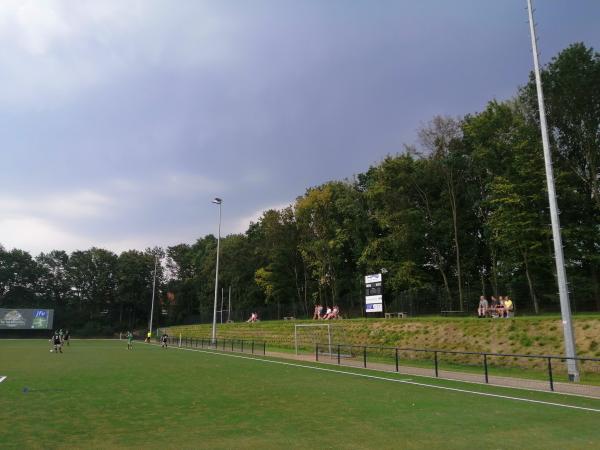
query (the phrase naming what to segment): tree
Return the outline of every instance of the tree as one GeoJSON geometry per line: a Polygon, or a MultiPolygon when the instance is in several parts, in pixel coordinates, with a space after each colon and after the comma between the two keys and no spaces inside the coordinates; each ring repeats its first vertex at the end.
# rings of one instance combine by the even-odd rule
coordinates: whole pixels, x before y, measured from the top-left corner
{"type": "MultiPolygon", "coordinates": [[[[595,298],[596,308],[600,310],[600,228],[597,221],[600,216],[600,54],[580,43],[575,43],[559,53],[541,72],[546,102],[547,115],[553,154],[558,201],[569,277],[577,276],[578,282],[570,284],[580,296],[595,298]],[[588,272],[588,277],[581,277],[582,272],[588,272]]],[[[528,107],[528,117],[532,123],[538,124],[538,108],[533,73],[528,83],[521,91],[521,98],[528,107]]]]}
{"type": "Polygon", "coordinates": [[[8,306],[37,306],[40,299],[36,284],[40,273],[39,267],[29,253],[18,249],[7,251],[0,249],[0,298],[1,304],[8,306]]]}
{"type": "Polygon", "coordinates": [[[40,270],[40,274],[37,283],[39,292],[48,302],[56,307],[61,307],[65,306],[71,297],[71,288],[67,276],[67,272],[69,264],[69,255],[64,251],[54,250],[48,253],[42,253],[35,259],[40,270]]]}
{"type": "MultiPolygon", "coordinates": [[[[539,313],[540,307],[535,285],[536,271],[542,275],[548,271],[549,263],[547,250],[549,242],[548,216],[546,212],[547,203],[544,191],[545,183],[542,157],[537,129],[528,124],[519,101],[502,103],[490,102],[484,112],[466,118],[464,126],[465,141],[471,152],[475,169],[481,184],[482,197],[479,208],[483,222],[484,232],[492,257],[493,277],[497,277],[498,267],[502,267],[506,278],[513,279],[522,268],[526,278],[530,298],[535,311],[539,313]]],[[[497,278],[493,282],[497,287],[497,278]]]]}
{"type": "Polygon", "coordinates": [[[70,257],[67,273],[69,281],[80,309],[87,311],[90,319],[103,311],[107,311],[115,302],[117,283],[117,255],[112,252],[94,247],[90,250],[73,252],[70,257]]]}
{"type": "Polygon", "coordinates": [[[464,309],[463,280],[460,251],[461,247],[459,228],[459,216],[461,212],[459,205],[463,175],[465,169],[462,154],[459,150],[462,142],[462,129],[459,121],[449,117],[436,116],[428,125],[419,131],[419,137],[421,142],[445,183],[445,190],[452,220],[457,282],[459,297],[459,307],[461,311],[464,309]]]}
{"type": "Polygon", "coordinates": [[[297,199],[295,206],[295,213],[300,235],[299,249],[308,271],[316,285],[316,290],[313,294],[314,300],[326,304],[335,304],[344,296],[348,296],[352,306],[352,294],[359,291],[360,281],[356,275],[357,263],[366,241],[365,230],[367,218],[361,194],[355,185],[348,182],[331,182],[308,190],[304,196],[297,199]]]}

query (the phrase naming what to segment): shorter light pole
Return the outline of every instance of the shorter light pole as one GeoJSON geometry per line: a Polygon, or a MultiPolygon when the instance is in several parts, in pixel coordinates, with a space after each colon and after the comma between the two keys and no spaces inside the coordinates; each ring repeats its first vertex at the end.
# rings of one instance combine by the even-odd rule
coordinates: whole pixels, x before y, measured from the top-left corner
{"type": "Polygon", "coordinates": [[[222,199],[217,197],[211,202],[219,206],[219,215],[218,230],[217,251],[216,260],[215,283],[214,303],[213,316],[213,320],[211,341],[214,345],[216,342],[216,330],[217,308],[218,285],[219,263],[220,241],[221,217],[221,211],[222,199]]]}
{"type": "Polygon", "coordinates": [[[149,324],[149,333],[153,332],[152,331],[153,319],[153,314],[155,299],[156,278],[158,259],[158,254],[155,254],[154,274],[153,279],[152,300],[151,308],[151,312],[149,324]]]}

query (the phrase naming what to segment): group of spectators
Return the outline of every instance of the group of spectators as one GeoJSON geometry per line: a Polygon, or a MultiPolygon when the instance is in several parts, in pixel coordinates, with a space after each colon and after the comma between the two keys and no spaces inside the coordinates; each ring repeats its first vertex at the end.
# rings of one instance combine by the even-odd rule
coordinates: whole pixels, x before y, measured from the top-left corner
{"type": "Polygon", "coordinates": [[[514,311],[514,305],[509,296],[500,296],[497,298],[492,295],[490,303],[485,296],[480,296],[480,299],[478,309],[478,318],[493,317],[506,318],[510,317],[514,311]]]}
{"type": "Polygon", "coordinates": [[[316,304],[314,311],[313,320],[324,320],[339,319],[339,308],[336,304],[332,307],[328,307],[325,309],[321,304],[316,304]]]}

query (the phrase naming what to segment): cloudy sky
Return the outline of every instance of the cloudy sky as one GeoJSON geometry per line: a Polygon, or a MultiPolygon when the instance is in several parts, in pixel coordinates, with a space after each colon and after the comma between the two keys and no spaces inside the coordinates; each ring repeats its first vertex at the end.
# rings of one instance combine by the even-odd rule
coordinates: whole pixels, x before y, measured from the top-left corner
{"type": "MultiPolygon", "coordinates": [[[[350,177],[414,141],[417,128],[437,114],[458,115],[481,110],[489,99],[507,99],[527,80],[531,59],[525,0],[393,0],[312,0],[116,1],[1,0],[0,11],[0,242],[6,248],[22,248],[35,254],[53,249],[73,250],[99,246],[118,251],[187,242],[216,231],[217,209],[210,199],[223,197],[223,233],[241,232],[266,209],[288,205],[307,188],[329,180],[350,177]]],[[[542,62],[576,40],[600,50],[600,1],[536,1],[542,62]]]]}

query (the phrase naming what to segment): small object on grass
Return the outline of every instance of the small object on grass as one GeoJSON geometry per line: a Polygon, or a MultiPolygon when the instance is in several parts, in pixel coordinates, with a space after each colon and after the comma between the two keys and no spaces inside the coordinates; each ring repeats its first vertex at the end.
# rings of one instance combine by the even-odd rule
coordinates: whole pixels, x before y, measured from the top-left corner
{"type": "Polygon", "coordinates": [[[24,387],[23,389],[23,393],[27,393],[29,392],[29,388],[28,387],[24,387]]]}

